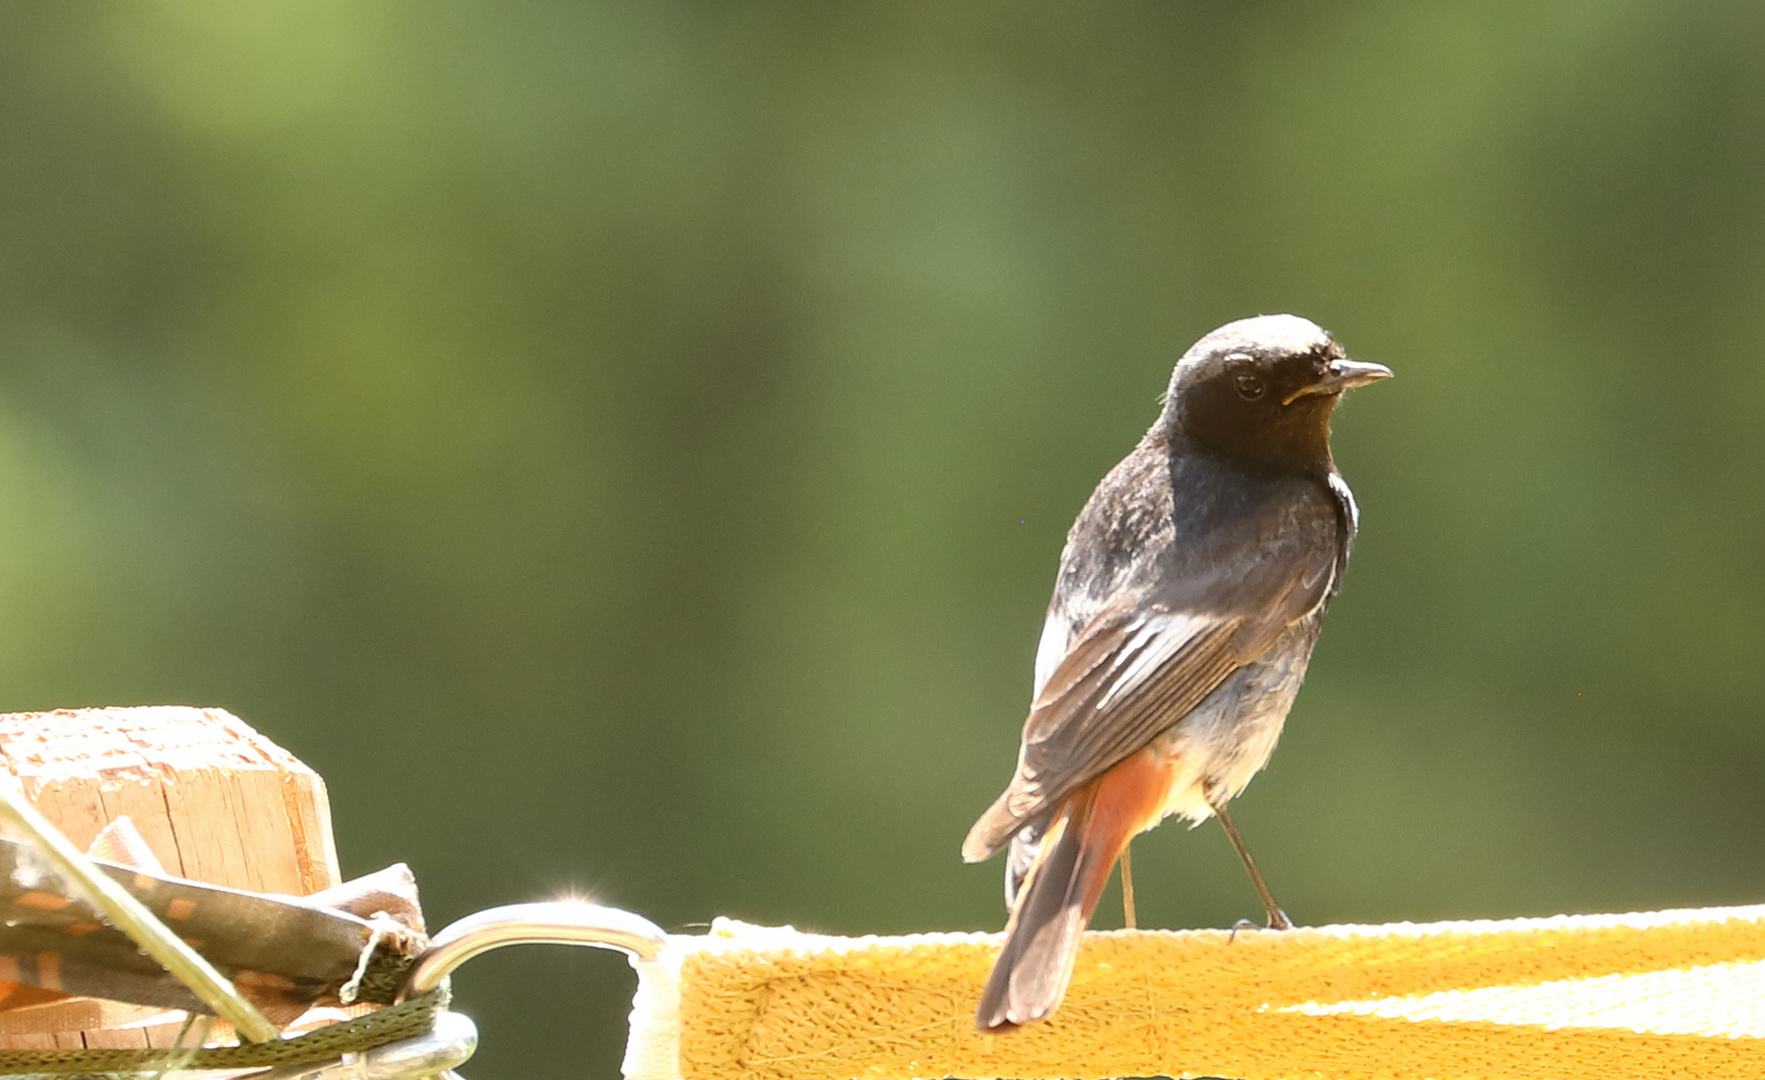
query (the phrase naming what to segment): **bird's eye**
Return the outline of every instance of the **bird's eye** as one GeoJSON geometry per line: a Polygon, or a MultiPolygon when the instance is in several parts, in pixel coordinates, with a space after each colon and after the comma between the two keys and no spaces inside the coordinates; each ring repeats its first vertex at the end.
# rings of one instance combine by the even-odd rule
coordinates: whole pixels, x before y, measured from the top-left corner
{"type": "Polygon", "coordinates": [[[1254,400],[1260,398],[1265,392],[1264,384],[1257,376],[1250,374],[1240,374],[1235,377],[1235,387],[1240,396],[1247,400],[1254,400]]]}

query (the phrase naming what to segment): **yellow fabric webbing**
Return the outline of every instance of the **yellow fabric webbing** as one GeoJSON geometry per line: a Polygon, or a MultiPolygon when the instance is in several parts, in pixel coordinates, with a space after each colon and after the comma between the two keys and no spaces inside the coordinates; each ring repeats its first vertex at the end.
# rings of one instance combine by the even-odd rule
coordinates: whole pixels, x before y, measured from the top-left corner
{"type": "Polygon", "coordinates": [[[1067,999],[1053,1020],[995,1037],[975,1033],[972,1013],[1001,935],[949,934],[845,940],[719,920],[707,936],[674,938],[661,960],[637,963],[640,979],[625,1067],[629,1080],[911,1080],[915,1078],[1074,1078],[1222,1076],[1250,1080],[1619,1080],[1683,1076],[1711,1080],[1765,1078],[1765,906],[1621,915],[1261,931],[1118,931],[1087,934],[1067,999]]]}

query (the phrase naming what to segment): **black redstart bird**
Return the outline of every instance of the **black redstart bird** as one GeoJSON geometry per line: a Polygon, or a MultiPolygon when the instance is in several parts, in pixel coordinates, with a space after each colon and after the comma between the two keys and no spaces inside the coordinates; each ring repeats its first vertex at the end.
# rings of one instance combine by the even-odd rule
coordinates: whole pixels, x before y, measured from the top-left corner
{"type": "Polygon", "coordinates": [[[1330,418],[1342,392],[1392,375],[1385,366],[1348,360],[1326,331],[1302,317],[1275,314],[1233,322],[1203,337],[1176,364],[1161,414],[1135,449],[1100,482],[1069,532],[1036,659],[1033,700],[1013,781],[973,826],[962,848],[965,861],[982,861],[1008,845],[1006,940],[978,1005],[977,1028],[993,1032],[1045,1018],[1059,1006],[1070,979],[1079,943],[1112,868],[1132,837],[1175,813],[1195,822],[1218,815],[1251,876],[1275,929],[1291,925],[1273,901],[1225,809],[1268,760],[1301,682],[1327,605],[1341,583],[1357,521],[1357,508],[1329,453],[1330,418]]]}

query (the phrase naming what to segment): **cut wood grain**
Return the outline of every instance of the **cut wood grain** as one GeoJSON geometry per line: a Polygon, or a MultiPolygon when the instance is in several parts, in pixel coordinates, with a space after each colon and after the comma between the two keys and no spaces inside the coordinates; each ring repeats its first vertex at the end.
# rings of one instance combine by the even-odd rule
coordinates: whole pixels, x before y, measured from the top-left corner
{"type": "MultiPolygon", "coordinates": [[[[167,706],[0,714],[0,782],[15,782],[41,813],[77,846],[113,862],[168,874],[238,889],[305,896],[340,884],[325,783],[313,770],[225,710],[167,706]]],[[[170,1047],[181,1025],[183,1015],[83,998],[69,998],[0,1012],[0,1048],[170,1047]]],[[[17,988],[41,996],[36,987],[17,988]]]]}
{"type": "Polygon", "coordinates": [[[34,805],[79,847],[86,847],[112,819],[127,815],[161,864],[177,876],[247,890],[305,895],[336,885],[340,880],[323,779],[296,758],[224,710],[157,706],[0,714],[0,758],[34,805]]]}

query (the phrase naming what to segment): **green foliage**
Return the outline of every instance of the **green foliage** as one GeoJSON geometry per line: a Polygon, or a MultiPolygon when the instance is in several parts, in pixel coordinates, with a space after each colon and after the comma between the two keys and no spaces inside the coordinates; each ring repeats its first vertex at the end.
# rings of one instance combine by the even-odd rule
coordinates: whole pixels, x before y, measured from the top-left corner
{"type": "MultiPolygon", "coordinates": [[[[167,3],[10,5],[0,24],[0,708],[182,701],[231,707],[329,778],[346,870],[410,860],[437,924],[487,905],[576,890],[680,928],[722,914],[844,933],[998,926],[998,867],[962,867],[957,843],[1009,773],[1043,607],[1065,529],[1093,484],[1150,423],[1173,358],[1213,325],[1259,311],[1305,313],[1400,378],[1353,398],[1338,420],[1337,454],[1364,507],[1363,538],[1281,750],[1236,813],[1283,904],[1301,922],[1535,914],[1762,900],[1765,642],[1765,141],[1765,12],[1744,5],[1143,2],[1118,5],[167,3]]],[[[486,1031],[474,1078],[612,1073],[629,979],[616,959],[528,952],[474,962],[458,993],[486,1031]]],[[[1223,926],[1257,907],[1221,835],[1158,831],[1136,849],[1142,923],[1223,926]]]]}

